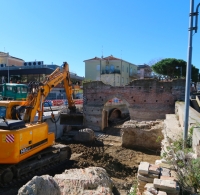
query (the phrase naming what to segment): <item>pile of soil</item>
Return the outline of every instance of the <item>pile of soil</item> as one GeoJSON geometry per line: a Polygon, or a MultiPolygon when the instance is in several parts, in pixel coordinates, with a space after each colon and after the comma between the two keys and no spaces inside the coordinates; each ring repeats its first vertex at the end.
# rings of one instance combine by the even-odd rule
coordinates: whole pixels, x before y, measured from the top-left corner
{"type": "Polygon", "coordinates": [[[121,147],[120,127],[110,127],[104,132],[99,136],[97,136],[97,140],[95,143],[89,145],[82,143],[83,144],[78,143],[74,143],[68,144],[72,150],[72,155],[71,160],[75,161],[73,163],[72,168],[84,168],[92,166],[104,168],[114,183],[114,189],[113,193],[116,195],[119,194],[123,195],[127,194],[136,181],[137,176],[138,166],[142,160],[154,164],[156,159],[160,159],[160,154],[156,154],[155,152],[147,150],[145,152],[144,150],[140,151],[136,150],[128,149],[121,147]]]}

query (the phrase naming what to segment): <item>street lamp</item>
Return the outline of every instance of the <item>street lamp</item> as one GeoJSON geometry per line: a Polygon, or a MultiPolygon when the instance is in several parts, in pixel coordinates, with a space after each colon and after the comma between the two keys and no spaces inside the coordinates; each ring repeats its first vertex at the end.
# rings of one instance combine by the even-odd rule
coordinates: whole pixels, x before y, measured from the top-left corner
{"type": "Polygon", "coordinates": [[[178,69],[180,68],[180,78],[182,78],[182,67],[177,67],[175,68],[178,69]]]}
{"type": "Polygon", "coordinates": [[[188,45],[188,52],[187,61],[186,78],[186,82],[185,99],[185,108],[184,125],[184,130],[183,137],[184,141],[184,145],[185,147],[188,135],[188,123],[189,113],[190,95],[190,89],[191,71],[192,53],[192,42],[193,30],[194,30],[196,34],[197,32],[198,13],[198,9],[200,5],[200,3],[198,4],[196,8],[196,12],[194,12],[194,0],[190,0],[190,9],[189,28],[188,45]],[[195,27],[193,27],[193,19],[194,15],[196,20],[195,27]]]}
{"type": "Polygon", "coordinates": [[[9,82],[9,65],[8,67],[8,84],[9,82]]]}
{"type": "Polygon", "coordinates": [[[6,62],[6,66],[8,66],[8,83],[10,82],[9,79],[10,79],[9,76],[10,78],[9,74],[9,70],[8,61],[9,53],[7,53],[6,62]]]}

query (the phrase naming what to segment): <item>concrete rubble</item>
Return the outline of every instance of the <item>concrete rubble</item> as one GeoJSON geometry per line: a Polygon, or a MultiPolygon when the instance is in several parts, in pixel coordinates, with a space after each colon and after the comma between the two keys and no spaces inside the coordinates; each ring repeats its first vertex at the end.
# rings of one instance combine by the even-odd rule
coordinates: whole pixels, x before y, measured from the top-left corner
{"type": "Polygon", "coordinates": [[[75,140],[73,141],[82,142],[90,143],[93,142],[95,139],[95,135],[93,130],[88,128],[84,128],[86,129],[82,129],[77,132],[77,135],[76,133],[73,139],[75,140]]]}
{"type": "Polygon", "coordinates": [[[147,162],[140,162],[140,164],[138,169],[137,182],[138,180],[137,187],[137,194],[140,195],[178,195],[180,191],[180,188],[176,178],[173,170],[163,167],[159,166],[158,162],[155,162],[158,164],[151,164],[147,162]]]}
{"type": "Polygon", "coordinates": [[[67,131],[67,130],[64,132],[62,138],[61,136],[61,140],[70,141],[72,140],[76,142],[85,143],[93,143],[95,140],[95,134],[93,130],[89,128],[83,128],[85,129],[81,129],[77,131],[67,131]]]}
{"type": "Polygon", "coordinates": [[[35,176],[26,184],[19,189],[18,194],[19,195],[42,195],[46,194],[51,195],[59,195],[61,194],[59,188],[58,184],[56,182],[53,177],[52,177],[48,175],[44,175],[42,176],[35,176]]]}
{"type": "Polygon", "coordinates": [[[112,195],[113,182],[112,181],[109,177],[107,173],[104,168],[98,167],[88,167],[90,168],[80,169],[75,169],[65,170],[65,172],[61,174],[58,174],[53,177],[46,175],[33,177],[31,181],[30,181],[19,189],[18,194],[19,195],[42,195],[46,194],[51,195],[74,195],[78,194],[87,195],[112,195]]]}

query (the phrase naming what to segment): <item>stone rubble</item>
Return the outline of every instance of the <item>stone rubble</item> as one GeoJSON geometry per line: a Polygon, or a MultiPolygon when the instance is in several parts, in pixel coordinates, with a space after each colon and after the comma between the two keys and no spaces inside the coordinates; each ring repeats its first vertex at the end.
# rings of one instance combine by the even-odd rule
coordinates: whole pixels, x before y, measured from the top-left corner
{"type": "Polygon", "coordinates": [[[157,161],[157,165],[155,164],[151,164],[147,162],[140,162],[140,164],[138,169],[137,182],[138,180],[137,187],[137,195],[178,195],[180,191],[180,189],[179,185],[175,176],[175,172],[174,171],[170,169],[165,167],[161,167],[157,161]]]}
{"type": "Polygon", "coordinates": [[[80,169],[75,169],[65,170],[65,172],[61,174],[58,174],[53,177],[49,176],[50,175],[37,176],[33,177],[31,181],[30,181],[19,189],[18,194],[19,195],[42,195],[46,194],[51,195],[76,195],[80,194],[85,195],[112,195],[113,183],[111,179],[109,177],[105,169],[104,169],[100,167],[88,167],[90,168],[80,169]]]}
{"type": "Polygon", "coordinates": [[[121,129],[122,135],[122,146],[126,148],[136,149],[139,148],[139,149],[143,148],[148,149],[154,151],[160,151],[161,147],[161,142],[163,138],[162,129],[163,131],[163,122],[162,120],[150,121],[143,121],[139,122],[132,120],[128,121],[126,121],[123,125],[121,129]]]}
{"type": "Polygon", "coordinates": [[[78,142],[83,143],[83,142],[86,143],[91,143],[95,141],[95,135],[93,130],[88,128],[83,129],[79,130],[77,134],[75,134],[75,137],[74,135],[73,140],[78,142]]]}

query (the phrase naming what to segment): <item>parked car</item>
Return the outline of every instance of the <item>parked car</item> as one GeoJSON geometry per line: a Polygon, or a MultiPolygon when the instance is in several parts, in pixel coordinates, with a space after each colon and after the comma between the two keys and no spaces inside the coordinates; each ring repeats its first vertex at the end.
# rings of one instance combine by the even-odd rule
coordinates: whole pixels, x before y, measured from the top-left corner
{"type": "Polygon", "coordinates": [[[68,105],[68,100],[65,100],[64,103],[66,105],[68,105]]]}
{"type": "Polygon", "coordinates": [[[83,94],[82,93],[79,93],[75,94],[75,99],[83,99],[83,94]]]}
{"type": "Polygon", "coordinates": [[[51,101],[45,101],[43,105],[45,107],[52,107],[53,105],[51,101]]]}

